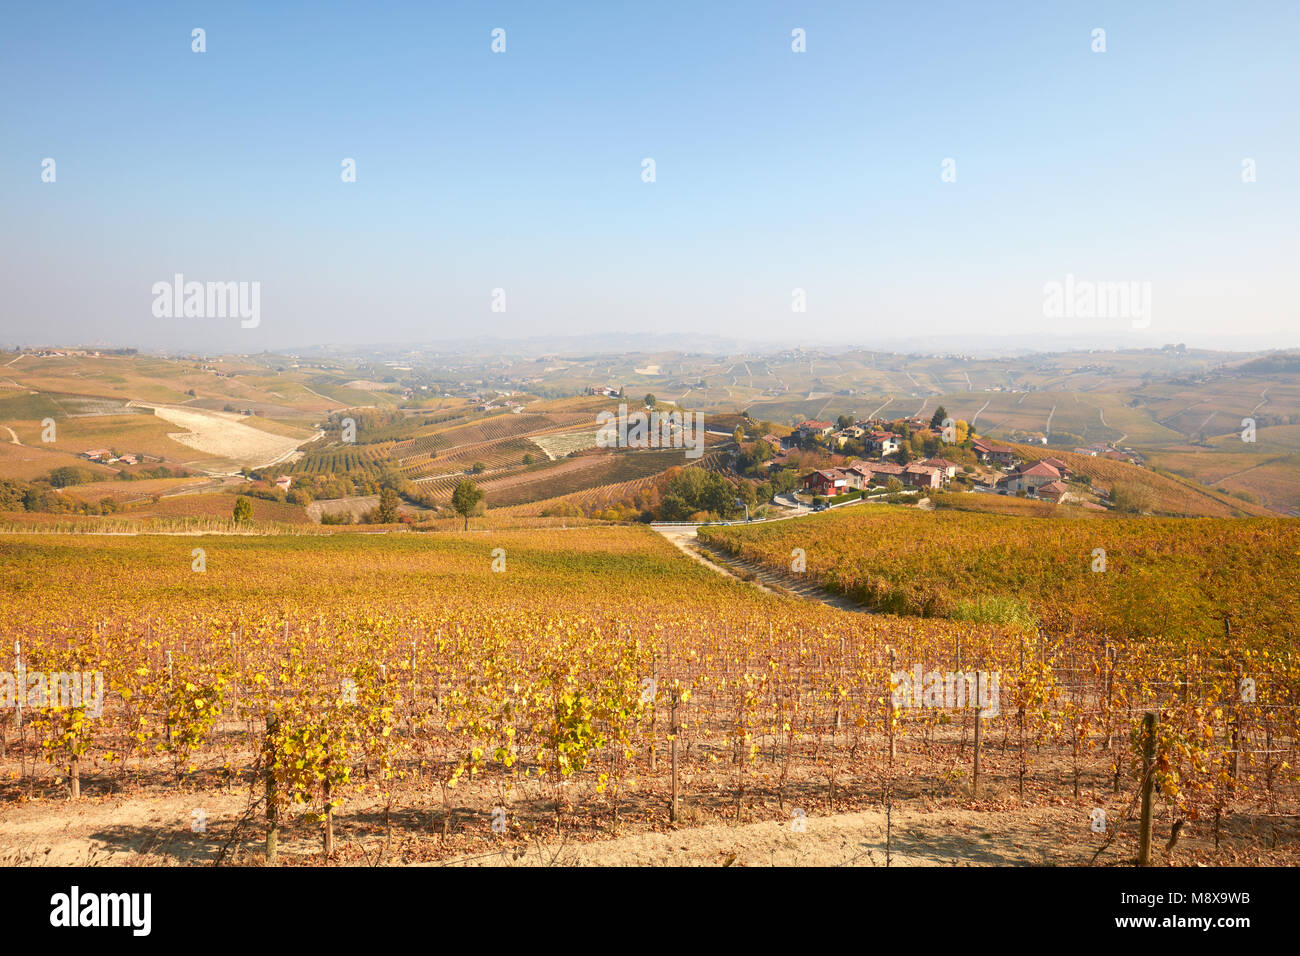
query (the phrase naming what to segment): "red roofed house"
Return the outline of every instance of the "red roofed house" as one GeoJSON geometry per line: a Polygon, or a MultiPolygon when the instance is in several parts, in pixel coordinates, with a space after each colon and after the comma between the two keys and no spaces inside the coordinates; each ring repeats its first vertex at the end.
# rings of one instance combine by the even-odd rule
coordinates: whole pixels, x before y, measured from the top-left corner
{"type": "Polygon", "coordinates": [[[1073,474],[1067,463],[1060,459],[1055,457],[1047,457],[1040,460],[1044,463],[1056,468],[1063,478],[1068,480],[1073,474]]]}
{"type": "Polygon", "coordinates": [[[863,440],[865,450],[869,453],[884,455],[891,454],[898,450],[899,437],[890,432],[877,430],[866,435],[863,440]]]}
{"type": "Polygon", "coordinates": [[[870,462],[857,461],[842,470],[849,480],[850,487],[861,489],[866,487],[871,483],[874,467],[870,462]]]}
{"type": "Polygon", "coordinates": [[[901,479],[906,486],[919,488],[936,489],[940,487],[943,481],[942,473],[939,469],[918,464],[910,464],[904,469],[901,479]]]}
{"type": "Polygon", "coordinates": [[[947,480],[955,477],[961,466],[957,463],[940,458],[924,459],[919,463],[923,466],[940,469],[946,481],[947,480]]]}
{"type": "Polygon", "coordinates": [[[1060,480],[1062,476],[1058,470],[1052,466],[1040,461],[1030,465],[1024,466],[1004,479],[1007,490],[1013,492],[1023,491],[1031,492],[1043,486],[1060,480]]]}
{"type": "Polygon", "coordinates": [[[878,484],[887,484],[890,477],[897,478],[901,481],[905,470],[904,466],[888,462],[874,462],[870,464],[871,476],[871,481],[878,484]]]}
{"type": "Polygon", "coordinates": [[[849,490],[848,477],[839,469],[825,469],[815,471],[804,477],[802,485],[805,490],[815,495],[832,496],[842,494],[849,490]]]}
{"type": "Polygon", "coordinates": [[[824,436],[830,434],[834,429],[834,424],[830,422],[815,420],[810,420],[801,423],[796,427],[796,431],[799,435],[801,439],[813,435],[820,435],[824,436]]]}
{"type": "Polygon", "coordinates": [[[1041,486],[1037,490],[1037,495],[1041,498],[1051,501],[1058,504],[1070,496],[1066,485],[1062,482],[1058,480],[1041,486]]]}
{"type": "Polygon", "coordinates": [[[972,443],[972,448],[980,460],[1002,465],[1011,465],[1016,457],[1015,450],[1007,446],[994,443],[978,437],[972,443]]]}

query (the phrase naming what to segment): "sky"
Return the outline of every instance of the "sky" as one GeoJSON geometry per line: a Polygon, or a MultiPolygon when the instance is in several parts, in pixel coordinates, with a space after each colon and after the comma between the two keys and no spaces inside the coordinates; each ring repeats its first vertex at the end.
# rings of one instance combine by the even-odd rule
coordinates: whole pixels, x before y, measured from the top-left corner
{"type": "Polygon", "coordinates": [[[351,3],[226,3],[9,3],[0,19],[0,345],[79,344],[248,352],[328,344],[431,342],[480,334],[502,337],[642,332],[868,343],[903,336],[933,338],[935,350],[969,335],[1120,334],[1140,345],[1171,341],[1300,345],[1297,298],[1300,126],[1300,3],[963,2],[351,3]],[[257,324],[160,305],[154,285],[186,281],[259,283],[257,324]],[[1132,301],[1052,312],[1047,288],[1122,282],[1132,301]],[[505,52],[493,52],[493,30],[504,30],[505,52]],[[343,182],[344,160],[355,161],[355,182],[343,182]],[[194,52],[193,29],[204,30],[205,52],[194,52]]]}

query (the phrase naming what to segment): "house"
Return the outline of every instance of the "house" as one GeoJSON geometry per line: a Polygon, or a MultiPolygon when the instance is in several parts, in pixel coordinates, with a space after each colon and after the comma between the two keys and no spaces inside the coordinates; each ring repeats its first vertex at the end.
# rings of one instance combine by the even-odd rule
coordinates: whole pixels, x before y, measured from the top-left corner
{"type": "Polygon", "coordinates": [[[1042,462],[1056,468],[1062,477],[1067,480],[1071,478],[1073,473],[1067,463],[1060,459],[1052,456],[1041,459],[1042,462]]]}
{"type": "Polygon", "coordinates": [[[84,456],[88,459],[98,461],[110,459],[112,457],[110,449],[94,449],[84,452],[84,456]]]}
{"type": "Polygon", "coordinates": [[[117,459],[119,463],[126,465],[136,465],[138,462],[137,456],[130,454],[126,454],[117,459]]]}
{"type": "Polygon", "coordinates": [[[815,471],[804,477],[802,483],[803,489],[815,495],[832,496],[842,494],[849,490],[848,477],[839,469],[825,469],[815,471]]]}
{"type": "Polygon", "coordinates": [[[1060,482],[1061,476],[1060,472],[1052,466],[1041,461],[1023,467],[1007,476],[1003,480],[1008,491],[1013,492],[1023,491],[1034,492],[1039,488],[1054,482],[1060,482]]]}
{"type": "Polygon", "coordinates": [[[782,439],[774,435],[765,435],[759,440],[770,446],[773,452],[779,454],[783,449],[783,444],[782,439]]]}
{"type": "Polygon", "coordinates": [[[810,436],[825,436],[830,434],[834,429],[834,424],[830,422],[815,420],[809,420],[801,423],[795,428],[801,440],[805,439],[810,436]]]}
{"type": "Polygon", "coordinates": [[[278,477],[275,481],[275,485],[277,489],[287,492],[292,484],[292,477],[286,475],[278,477]]]}
{"type": "Polygon", "coordinates": [[[1101,456],[1112,460],[1124,462],[1132,464],[1138,464],[1137,459],[1134,455],[1116,450],[1112,449],[1102,453],[1101,456]]]}
{"type": "Polygon", "coordinates": [[[839,435],[846,439],[861,440],[867,433],[867,429],[860,425],[855,424],[846,427],[840,430],[839,435]]]}
{"type": "Polygon", "coordinates": [[[885,462],[874,462],[869,465],[871,474],[870,482],[882,485],[887,484],[890,478],[897,478],[901,481],[905,470],[903,466],[897,464],[885,462]]]}
{"type": "Polygon", "coordinates": [[[865,462],[857,462],[842,469],[848,480],[849,488],[864,489],[870,485],[873,473],[871,464],[865,462]]]}
{"type": "Polygon", "coordinates": [[[972,443],[972,449],[981,461],[1004,466],[1010,466],[1016,459],[1016,451],[1008,446],[992,442],[982,438],[977,438],[972,443]]]}
{"type": "Polygon", "coordinates": [[[946,480],[950,480],[956,476],[961,467],[959,464],[942,458],[933,458],[924,460],[918,463],[923,466],[935,468],[941,472],[946,480]]]}
{"type": "Polygon", "coordinates": [[[936,489],[940,487],[943,481],[942,475],[939,469],[922,465],[914,462],[904,468],[901,479],[904,484],[909,487],[931,489],[936,489]]]}
{"type": "Polygon", "coordinates": [[[1065,484],[1059,480],[1040,486],[1037,490],[1037,495],[1041,498],[1058,504],[1071,496],[1065,484]]]}
{"type": "Polygon", "coordinates": [[[877,430],[866,435],[863,440],[865,450],[871,454],[877,454],[882,457],[897,452],[899,445],[899,437],[890,432],[877,430]]]}

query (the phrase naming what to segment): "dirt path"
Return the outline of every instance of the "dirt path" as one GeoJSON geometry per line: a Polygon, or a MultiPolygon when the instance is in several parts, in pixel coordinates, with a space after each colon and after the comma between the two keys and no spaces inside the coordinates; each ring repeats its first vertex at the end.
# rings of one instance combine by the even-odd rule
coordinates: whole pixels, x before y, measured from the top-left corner
{"type": "MultiPolygon", "coordinates": [[[[740,825],[716,823],[668,832],[652,832],[580,844],[543,843],[531,845],[519,855],[499,851],[461,857],[436,865],[465,866],[886,866],[886,816],[884,810],[796,818],[792,803],[790,823],[770,821],[740,825]]],[[[889,822],[889,864],[895,866],[1085,865],[1092,854],[1085,843],[1061,839],[1062,832],[1085,829],[1077,823],[1078,812],[1059,808],[976,811],[953,808],[929,813],[894,809],[889,822]]]]}
{"type": "Polygon", "coordinates": [[[17,435],[11,427],[7,426],[0,426],[2,428],[10,434],[10,443],[17,445],[21,445],[22,444],[17,435]]]}
{"type": "Polygon", "coordinates": [[[720,549],[706,545],[699,540],[696,526],[679,525],[656,527],[658,531],[687,556],[716,572],[750,584],[768,593],[787,594],[811,601],[816,601],[841,610],[866,613],[871,611],[846,598],[829,592],[797,574],[780,572],[759,563],[725,553],[720,549]]]}

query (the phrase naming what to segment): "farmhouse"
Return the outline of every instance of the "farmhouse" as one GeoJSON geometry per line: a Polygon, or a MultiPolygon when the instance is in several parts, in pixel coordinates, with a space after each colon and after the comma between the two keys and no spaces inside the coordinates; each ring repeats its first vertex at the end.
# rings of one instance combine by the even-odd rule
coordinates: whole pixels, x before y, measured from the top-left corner
{"type": "Polygon", "coordinates": [[[1009,475],[1004,480],[1007,491],[1016,492],[1023,491],[1032,492],[1043,486],[1056,482],[1060,483],[1061,473],[1054,467],[1042,461],[1023,467],[1009,475]]]}
{"type": "Polygon", "coordinates": [[[901,482],[905,470],[904,466],[887,462],[874,462],[869,465],[871,473],[871,481],[878,484],[887,484],[890,478],[898,478],[901,482]]]}
{"type": "Polygon", "coordinates": [[[1071,478],[1073,473],[1068,464],[1059,458],[1049,456],[1040,460],[1041,462],[1049,465],[1057,469],[1063,479],[1067,480],[1071,478]]]}
{"type": "Polygon", "coordinates": [[[870,433],[864,438],[864,448],[869,453],[883,456],[897,452],[899,445],[899,437],[890,432],[878,430],[870,433]]]}
{"type": "Polygon", "coordinates": [[[919,462],[920,465],[938,469],[943,475],[946,481],[955,477],[961,466],[957,463],[940,458],[931,458],[919,462]]]}
{"type": "Polygon", "coordinates": [[[841,469],[823,469],[811,473],[802,479],[802,485],[805,490],[813,494],[828,496],[843,494],[850,489],[848,478],[841,469]]]}
{"type": "Polygon", "coordinates": [[[972,443],[972,448],[978,458],[982,461],[1005,466],[1011,465],[1016,459],[1016,452],[1008,446],[995,443],[978,437],[972,443]]]}
{"type": "Polygon", "coordinates": [[[939,469],[918,464],[910,464],[903,469],[901,480],[909,487],[935,489],[939,488],[944,480],[939,469]]]}
{"type": "Polygon", "coordinates": [[[1066,485],[1060,481],[1054,481],[1041,486],[1037,490],[1037,495],[1041,498],[1058,504],[1063,501],[1071,497],[1066,485]]]}
{"type": "Polygon", "coordinates": [[[801,440],[811,436],[824,436],[830,434],[834,429],[834,424],[830,422],[815,420],[811,420],[800,423],[795,429],[801,440]]]}

